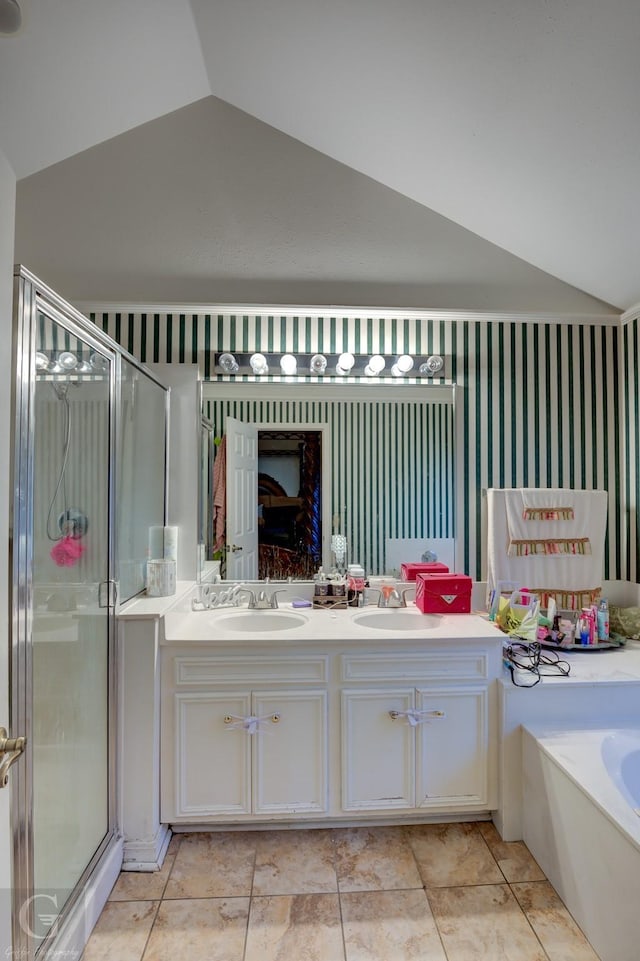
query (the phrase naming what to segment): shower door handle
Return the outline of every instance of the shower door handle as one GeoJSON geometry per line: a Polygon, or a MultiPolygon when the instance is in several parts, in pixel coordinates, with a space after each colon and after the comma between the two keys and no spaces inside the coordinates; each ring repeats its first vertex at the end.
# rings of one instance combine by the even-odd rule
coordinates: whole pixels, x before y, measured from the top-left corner
{"type": "Polygon", "coordinates": [[[19,758],[24,751],[26,744],[26,737],[9,738],[7,730],[0,726],[0,788],[6,787],[8,780],[8,772],[13,763],[19,758]]]}
{"type": "Polygon", "coordinates": [[[98,606],[101,608],[115,607],[117,598],[117,583],[113,580],[109,580],[98,583],[98,606]]]}

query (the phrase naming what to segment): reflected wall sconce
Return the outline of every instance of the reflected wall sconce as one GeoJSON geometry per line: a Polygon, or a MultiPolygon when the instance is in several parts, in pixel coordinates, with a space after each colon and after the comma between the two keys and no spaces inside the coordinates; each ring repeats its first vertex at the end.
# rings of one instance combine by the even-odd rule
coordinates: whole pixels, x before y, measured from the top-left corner
{"type": "Polygon", "coordinates": [[[337,568],[343,567],[345,563],[347,550],[347,539],[345,535],[341,534],[333,534],[331,538],[331,549],[334,556],[337,568]]]}

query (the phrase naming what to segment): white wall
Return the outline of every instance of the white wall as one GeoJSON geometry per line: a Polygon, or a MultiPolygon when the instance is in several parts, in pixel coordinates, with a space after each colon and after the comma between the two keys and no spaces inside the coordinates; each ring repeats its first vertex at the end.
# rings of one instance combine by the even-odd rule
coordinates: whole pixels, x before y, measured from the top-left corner
{"type": "Polygon", "coordinates": [[[196,580],[198,568],[198,486],[200,451],[199,446],[199,435],[201,419],[201,400],[198,382],[200,378],[197,367],[148,363],[148,367],[154,372],[162,384],[170,388],[168,514],[168,523],[179,527],[177,574],[178,580],[196,580]]]}
{"type": "MultiPolygon", "coordinates": [[[[11,407],[11,378],[7,373],[10,369],[12,316],[12,280],[16,179],[6,158],[0,149],[0,349],[4,376],[0,378],[0,433],[4,448],[0,459],[0,725],[8,727],[9,720],[8,657],[8,581],[9,505],[10,490],[9,469],[9,447],[11,407]]],[[[12,947],[9,940],[11,928],[9,899],[5,896],[11,887],[10,864],[11,835],[9,817],[9,790],[0,790],[0,897],[0,957],[9,956],[6,949],[12,947]]]]}

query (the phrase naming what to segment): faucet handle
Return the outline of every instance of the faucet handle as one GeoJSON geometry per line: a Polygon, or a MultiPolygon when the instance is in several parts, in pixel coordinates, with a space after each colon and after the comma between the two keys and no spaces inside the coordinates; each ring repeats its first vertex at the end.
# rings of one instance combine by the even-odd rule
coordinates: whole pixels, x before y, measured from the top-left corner
{"type": "Polygon", "coordinates": [[[273,590],[270,597],[271,603],[271,609],[278,609],[277,594],[284,592],[284,589],[280,589],[276,590],[273,590]]]}
{"type": "Polygon", "coordinates": [[[253,590],[243,587],[239,587],[236,593],[238,594],[242,593],[246,593],[249,597],[248,605],[251,610],[256,607],[256,600],[255,593],[253,590]]]}
{"type": "Polygon", "coordinates": [[[413,591],[415,596],[416,589],[414,585],[413,587],[409,587],[405,588],[401,591],[403,602],[403,606],[407,606],[407,601],[406,596],[408,593],[413,591]]]}

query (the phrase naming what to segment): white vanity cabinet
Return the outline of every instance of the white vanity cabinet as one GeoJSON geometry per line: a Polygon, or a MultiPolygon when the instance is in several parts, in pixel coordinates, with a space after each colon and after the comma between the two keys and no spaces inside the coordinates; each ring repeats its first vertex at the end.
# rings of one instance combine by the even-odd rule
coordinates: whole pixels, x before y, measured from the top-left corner
{"type": "Polygon", "coordinates": [[[342,657],[342,677],[351,684],[341,690],[341,802],[344,812],[407,810],[459,811],[489,809],[495,799],[493,787],[495,764],[495,691],[488,651],[452,652],[435,651],[422,653],[347,655],[342,657]],[[413,685],[398,686],[397,681],[412,679],[413,685]]]}
{"type": "Polygon", "coordinates": [[[488,733],[488,690],[483,687],[475,689],[422,690],[418,689],[349,691],[342,692],[343,739],[342,762],[342,806],[345,811],[380,810],[451,807],[456,810],[487,805],[489,744],[488,733]]]}
{"type": "Polygon", "coordinates": [[[321,641],[309,639],[308,645],[271,639],[268,646],[252,639],[229,645],[220,642],[166,643],[162,649],[161,750],[161,821],[172,824],[255,823],[297,820],[318,823],[398,816],[421,818],[489,811],[496,805],[496,680],[500,663],[500,641],[474,637],[429,644],[424,639],[338,640],[335,636],[321,641]]]}
{"type": "Polygon", "coordinates": [[[180,649],[180,653],[165,651],[163,666],[162,765],[161,818],[168,822],[197,822],[271,816],[324,815],[327,811],[327,657],[225,656],[180,649]]]}

